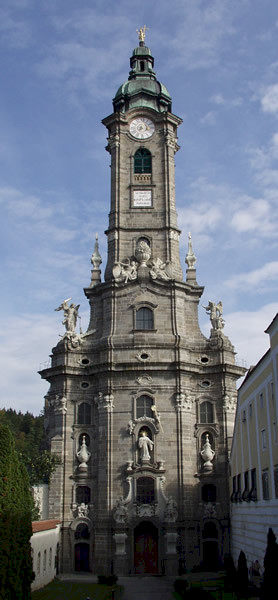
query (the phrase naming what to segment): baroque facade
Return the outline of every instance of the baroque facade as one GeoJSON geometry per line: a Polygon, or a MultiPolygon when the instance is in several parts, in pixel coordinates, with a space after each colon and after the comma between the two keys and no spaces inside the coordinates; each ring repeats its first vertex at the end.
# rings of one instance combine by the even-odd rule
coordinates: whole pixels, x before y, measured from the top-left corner
{"type": "Polygon", "coordinates": [[[139,43],[131,57],[129,79],[119,89],[113,101],[114,112],[102,121],[108,132],[107,150],[111,156],[111,198],[108,230],[108,258],[103,282],[101,276],[98,240],[91,260],[93,265],[90,285],[84,290],[91,309],[88,331],[82,335],[75,332],[79,306],[64,301],[56,310],[64,311],[65,335],[53,349],[51,367],[42,371],[40,375],[51,383],[46,399],[46,428],[51,450],[61,457],[62,465],[57,469],[49,490],[49,518],[61,519],[60,572],[91,570],[95,573],[177,573],[202,563],[211,568],[229,552],[229,509],[228,456],[232,438],[236,400],[236,381],[245,371],[235,364],[235,349],[223,332],[222,303],[210,302],[206,309],[211,321],[211,334],[207,339],[200,330],[198,322],[198,305],[204,289],[196,281],[195,257],[189,234],[186,277],[184,281],[180,258],[175,193],[174,157],[177,150],[177,128],[183,121],[173,113],[170,92],[156,79],[151,52],[144,42],[144,29],[139,30],[139,43]]]}
{"type": "Polygon", "coordinates": [[[245,553],[252,579],[259,580],[263,573],[263,564],[266,548],[268,530],[270,526],[277,537],[278,533],[278,431],[277,427],[278,405],[278,313],[265,331],[270,337],[270,346],[268,350],[256,365],[249,370],[238,392],[238,402],[230,461],[231,521],[231,552],[236,564],[241,550],[245,553]]]}

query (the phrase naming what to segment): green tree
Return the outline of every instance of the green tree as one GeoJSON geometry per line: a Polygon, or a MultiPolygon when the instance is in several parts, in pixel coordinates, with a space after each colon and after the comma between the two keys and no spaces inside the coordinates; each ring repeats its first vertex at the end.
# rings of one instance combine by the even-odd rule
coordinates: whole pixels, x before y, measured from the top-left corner
{"type": "Polygon", "coordinates": [[[32,499],[29,488],[29,480],[27,472],[19,459],[11,431],[7,425],[0,425],[0,596],[1,600],[29,600],[31,596],[30,590],[33,577],[30,539],[32,534],[31,514],[32,504],[32,499]]]}
{"type": "Polygon", "coordinates": [[[58,456],[51,453],[47,450],[44,429],[44,416],[42,415],[35,417],[29,412],[23,414],[12,409],[0,409],[0,424],[8,425],[14,438],[15,446],[20,458],[27,470],[31,485],[43,483],[49,483],[51,476],[61,462],[58,456]]]}
{"type": "Polygon", "coordinates": [[[265,555],[264,560],[264,573],[261,594],[261,599],[271,598],[276,587],[276,583],[278,559],[278,545],[276,541],[276,537],[271,527],[268,531],[267,542],[267,546],[265,555]]]}

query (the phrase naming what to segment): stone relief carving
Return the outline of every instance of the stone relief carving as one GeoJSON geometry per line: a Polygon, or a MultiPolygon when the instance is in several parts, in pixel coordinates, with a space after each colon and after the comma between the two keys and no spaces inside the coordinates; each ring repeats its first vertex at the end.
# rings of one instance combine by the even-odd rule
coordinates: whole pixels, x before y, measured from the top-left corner
{"type": "Polygon", "coordinates": [[[189,271],[190,270],[195,269],[196,257],[193,251],[192,244],[191,234],[189,231],[188,238],[188,252],[186,256],[185,261],[188,266],[189,271]]]}
{"type": "Polygon", "coordinates": [[[136,505],[136,515],[139,517],[148,517],[155,516],[156,511],[156,507],[155,505],[147,504],[140,504],[136,505]]]}
{"type": "Polygon", "coordinates": [[[179,410],[190,410],[192,409],[193,399],[191,395],[190,395],[186,392],[182,392],[178,394],[176,394],[176,409],[179,410]]]}
{"type": "Polygon", "coordinates": [[[127,257],[124,261],[115,263],[112,269],[114,280],[119,283],[122,282],[126,284],[129,281],[136,280],[138,276],[138,271],[143,267],[149,270],[149,276],[154,280],[158,279],[167,281],[172,279],[172,267],[169,261],[164,262],[158,257],[150,262],[151,254],[151,249],[148,243],[142,239],[137,242],[135,253],[135,261],[133,257],[127,257]]]}
{"type": "Polygon", "coordinates": [[[113,276],[116,282],[122,282],[127,283],[128,281],[135,280],[137,277],[137,263],[129,258],[128,259],[127,257],[126,262],[121,262],[115,263],[112,270],[113,274],[113,276]]]}
{"type": "Polygon", "coordinates": [[[203,518],[217,518],[216,509],[216,504],[211,502],[208,502],[203,504],[203,518]]]}
{"type": "Polygon", "coordinates": [[[154,383],[153,382],[153,378],[149,375],[145,375],[140,376],[135,379],[136,383],[137,383],[142,386],[143,386],[154,383]]]}
{"type": "Polygon", "coordinates": [[[86,438],[84,434],[82,437],[82,443],[79,451],[77,451],[76,455],[79,462],[80,462],[79,469],[84,471],[88,469],[88,465],[87,464],[90,459],[91,455],[91,454],[88,450],[86,443],[86,438]]]}
{"type": "Polygon", "coordinates": [[[157,419],[153,418],[145,416],[145,415],[141,417],[137,418],[133,421],[131,420],[128,422],[127,429],[130,435],[134,434],[135,427],[137,423],[151,423],[155,430],[155,433],[158,433],[160,430],[163,431],[159,413],[157,413],[157,419]]]}
{"type": "Polygon", "coordinates": [[[78,505],[77,506],[77,516],[80,517],[88,517],[89,511],[89,506],[82,502],[78,505]]]}
{"type": "Polygon", "coordinates": [[[129,420],[128,424],[127,429],[130,435],[132,435],[134,433],[135,423],[131,420],[129,420]]]}
{"type": "Polygon", "coordinates": [[[212,331],[220,331],[224,328],[224,324],[225,322],[222,316],[223,312],[223,308],[222,303],[220,300],[217,304],[213,302],[209,301],[208,306],[203,306],[203,307],[206,311],[206,313],[210,315],[210,319],[212,327],[212,331]]]}
{"type": "Polygon", "coordinates": [[[209,436],[210,435],[206,434],[206,440],[203,446],[203,448],[200,452],[202,458],[204,462],[203,466],[203,470],[208,472],[212,470],[213,466],[211,461],[215,458],[215,453],[213,449],[212,451],[211,445],[209,441],[209,436]]]}
{"type": "Polygon", "coordinates": [[[178,517],[178,511],[176,502],[173,500],[172,496],[169,496],[166,503],[166,509],[164,514],[164,518],[165,522],[172,523],[176,522],[178,517]]]}
{"type": "Polygon", "coordinates": [[[99,410],[112,410],[114,407],[114,396],[111,394],[104,395],[102,392],[99,392],[95,398],[94,398],[96,403],[99,410]]]}
{"type": "Polygon", "coordinates": [[[128,514],[128,510],[125,499],[121,496],[119,500],[116,501],[116,505],[114,513],[114,520],[119,524],[125,524],[127,521],[128,514]]]}
{"type": "Polygon", "coordinates": [[[128,514],[128,504],[130,503],[132,496],[132,479],[129,475],[126,479],[126,483],[127,482],[129,487],[127,496],[124,498],[122,495],[116,502],[114,512],[114,519],[120,526],[120,524],[124,524],[127,522],[128,514]]]}
{"type": "Polygon", "coordinates": [[[156,258],[156,259],[152,261],[152,265],[150,269],[150,275],[152,279],[156,279],[169,280],[171,279],[171,277],[168,273],[167,270],[169,271],[171,267],[169,263],[163,263],[163,262],[160,258],[156,258]]]}
{"type": "Polygon", "coordinates": [[[54,412],[56,413],[60,413],[65,414],[67,411],[67,400],[65,396],[61,395],[55,395],[55,397],[49,398],[49,406],[54,408],[54,412]]]}
{"type": "Polygon", "coordinates": [[[235,396],[230,396],[226,394],[224,396],[223,407],[224,411],[233,413],[236,411],[237,401],[237,397],[235,396]]]}

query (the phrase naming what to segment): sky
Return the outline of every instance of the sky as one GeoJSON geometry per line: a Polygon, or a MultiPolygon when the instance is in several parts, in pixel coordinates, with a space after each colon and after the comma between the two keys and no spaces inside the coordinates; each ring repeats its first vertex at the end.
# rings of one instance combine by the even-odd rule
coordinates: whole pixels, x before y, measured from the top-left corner
{"type": "MultiPolygon", "coordinates": [[[[278,247],[277,231],[278,215],[278,0],[144,0],[134,3],[123,0],[3,0],[0,5],[1,78],[0,115],[1,296],[0,359],[2,378],[1,407],[40,414],[48,388],[37,372],[48,364],[50,352],[63,334],[62,313],[53,311],[66,297],[79,304],[83,331],[88,323],[88,303],[82,290],[90,283],[91,259],[96,231],[99,235],[103,273],[106,261],[106,235],[110,198],[110,158],[106,150],[106,130],[100,121],[113,112],[112,101],[119,86],[128,79],[130,55],[139,42],[135,30],[147,24],[146,43],[153,52],[157,79],[166,85],[173,99],[172,111],[184,120],[179,129],[179,151],[176,155],[176,195],[179,225],[182,230],[180,249],[184,272],[188,232],[192,234],[198,284],[205,286],[201,304],[222,300],[226,334],[235,346],[238,362],[248,367],[256,363],[269,346],[269,336],[263,332],[277,313],[278,247]]],[[[200,305],[199,319],[202,332],[208,336],[210,328],[209,318],[200,305]]]]}

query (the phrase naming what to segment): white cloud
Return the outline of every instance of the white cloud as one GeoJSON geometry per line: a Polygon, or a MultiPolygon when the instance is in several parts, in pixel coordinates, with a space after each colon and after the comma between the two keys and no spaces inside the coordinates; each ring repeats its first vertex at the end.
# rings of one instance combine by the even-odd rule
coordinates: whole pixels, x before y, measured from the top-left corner
{"type": "Polygon", "coordinates": [[[231,224],[237,232],[243,233],[244,232],[249,232],[256,230],[259,235],[271,234],[276,233],[276,225],[273,217],[272,208],[269,202],[265,199],[255,199],[242,196],[238,205],[246,207],[243,209],[237,209],[231,220],[231,224]]]}
{"type": "Polygon", "coordinates": [[[272,303],[263,306],[257,310],[253,311],[238,311],[225,315],[225,327],[224,332],[231,340],[235,347],[239,363],[243,359],[248,367],[257,363],[269,347],[269,336],[264,332],[274,317],[278,309],[278,303],[272,303]]]}
{"type": "Polygon", "coordinates": [[[261,102],[262,106],[262,110],[267,113],[276,114],[278,111],[278,84],[274,84],[267,87],[263,97],[262,96],[261,102]]]}
{"type": "Polygon", "coordinates": [[[247,272],[238,274],[225,281],[224,284],[227,287],[233,289],[239,289],[242,285],[246,289],[258,289],[263,287],[273,281],[277,283],[278,269],[278,261],[273,261],[263,265],[263,266],[257,269],[247,272]]]}
{"type": "Polygon", "coordinates": [[[214,125],[216,122],[216,112],[214,111],[209,111],[200,119],[200,123],[204,125],[214,125]]]}

